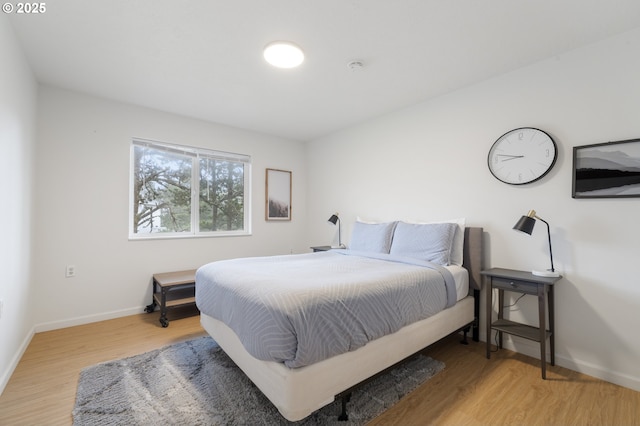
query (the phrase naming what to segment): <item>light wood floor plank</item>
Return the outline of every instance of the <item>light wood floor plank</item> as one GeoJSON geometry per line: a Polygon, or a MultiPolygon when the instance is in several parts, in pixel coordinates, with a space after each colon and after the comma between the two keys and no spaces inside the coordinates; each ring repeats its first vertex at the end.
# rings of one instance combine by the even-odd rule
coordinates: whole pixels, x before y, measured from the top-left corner
{"type": "Polygon", "coordinates": [[[189,317],[171,321],[169,327],[163,329],[158,322],[159,312],[149,314],[140,314],[81,326],[73,327],[36,334],[32,340],[0,398],[0,425],[72,425],[71,411],[74,405],[79,373],[83,368],[99,363],[142,353],[174,343],[205,335],[197,316],[189,317]]]}
{"type": "Polygon", "coordinates": [[[445,370],[421,386],[399,403],[370,423],[370,425],[601,425],[640,425],[640,393],[560,367],[547,365],[547,380],[541,380],[539,360],[506,350],[493,353],[490,360],[486,360],[484,343],[472,343],[468,346],[458,344],[459,337],[452,336],[426,349],[425,354],[446,363],[445,370]]]}
{"type": "MultiPolygon", "coordinates": [[[[425,350],[427,355],[445,362],[447,368],[369,424],[372,425],[640,425],[640,393],[556,366],[547,368],[548,380],[541,380],[538,361],[506,350],[494,353],[489,361],[484,357],[484,344],[471,342],[469,346],[459,345],[459,336],[453,336],[425,350]]],[[[0,398],[0,425],[71,425],[79,372],[84,368],[97,363],[134,355],[177,342],[205,335],[196,316],[171,321],[169,328],[160,328],[157,312],[36,334],[0,398]]]]}

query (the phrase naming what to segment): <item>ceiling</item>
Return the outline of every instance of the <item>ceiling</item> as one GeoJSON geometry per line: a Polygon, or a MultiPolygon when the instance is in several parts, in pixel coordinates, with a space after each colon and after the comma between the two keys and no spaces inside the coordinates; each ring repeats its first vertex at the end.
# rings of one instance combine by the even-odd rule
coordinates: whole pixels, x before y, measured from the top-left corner
{"type": "Polygon", "coordinates": [[[46,3],[46,12],[39,15],[8,15],[38,82],[294,140],[308,141],[366,120],[490,78],[640,26],[640,0],[225,0],[55,0],[46,3]],[[276,69],[262,59],[262,47],[274,40],[291,40],[302,47],[307,57],[298,69],[276,69]],[[353,71],[346,65],[355,59],[365,66],[353,71]]]}

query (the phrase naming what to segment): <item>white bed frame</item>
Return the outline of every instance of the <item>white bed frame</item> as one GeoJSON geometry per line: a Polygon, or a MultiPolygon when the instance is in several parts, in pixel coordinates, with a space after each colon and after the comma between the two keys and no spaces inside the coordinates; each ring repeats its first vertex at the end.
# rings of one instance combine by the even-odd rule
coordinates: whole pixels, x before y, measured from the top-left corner
{"type": "Polygon", "coordinates": [[[223,323],[205,314],[201,314],[201,324],[226,353],[267,397],[287,420],[294,421],[303,419],[316,410],[334,401],[335,397],[380,372],[407,358],[448,335],[470,326],[474,327],[474,340],[478,340],[477,328],[478,322],[478,300],[481,283],[480,272],[481,268],[482,228],[465,228],[464,266],[469,272],[470,295],[452,307],[426,319],[406,326],[394,333],[375,340],[354,351],[335,356],[312,365],[291,369],[280,363],[256,359],[246,351],[235,333],[223,323]]]}

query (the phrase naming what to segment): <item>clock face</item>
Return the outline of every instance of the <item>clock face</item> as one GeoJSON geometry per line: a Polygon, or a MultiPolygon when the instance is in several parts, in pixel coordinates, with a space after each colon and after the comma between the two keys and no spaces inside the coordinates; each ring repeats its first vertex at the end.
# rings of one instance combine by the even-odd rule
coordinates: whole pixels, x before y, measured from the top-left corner
{"type": "Polygon", "coordinates": [[[544,131],[533,128],[517,128],[506,133],[496,140],[489,152],[488,159],[488,166],[492,174],[499,180],[507,184],[520,185],[533,182],[541,178],[549,172],[555,163],[557,156],[557,146],[551,137],[544,131]]]}

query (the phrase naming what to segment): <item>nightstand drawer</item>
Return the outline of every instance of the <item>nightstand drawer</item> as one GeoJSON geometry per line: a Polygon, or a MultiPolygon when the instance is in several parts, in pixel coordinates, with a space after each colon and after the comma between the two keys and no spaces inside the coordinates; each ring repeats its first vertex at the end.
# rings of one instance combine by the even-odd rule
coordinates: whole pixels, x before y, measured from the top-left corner
{"type": "Polygon", "coordinates": [[[492,287],[504,290],[513,291],[528,294],[537,294],[538,290],[538,284],[514,279],[492,277],[492,287]]]}

